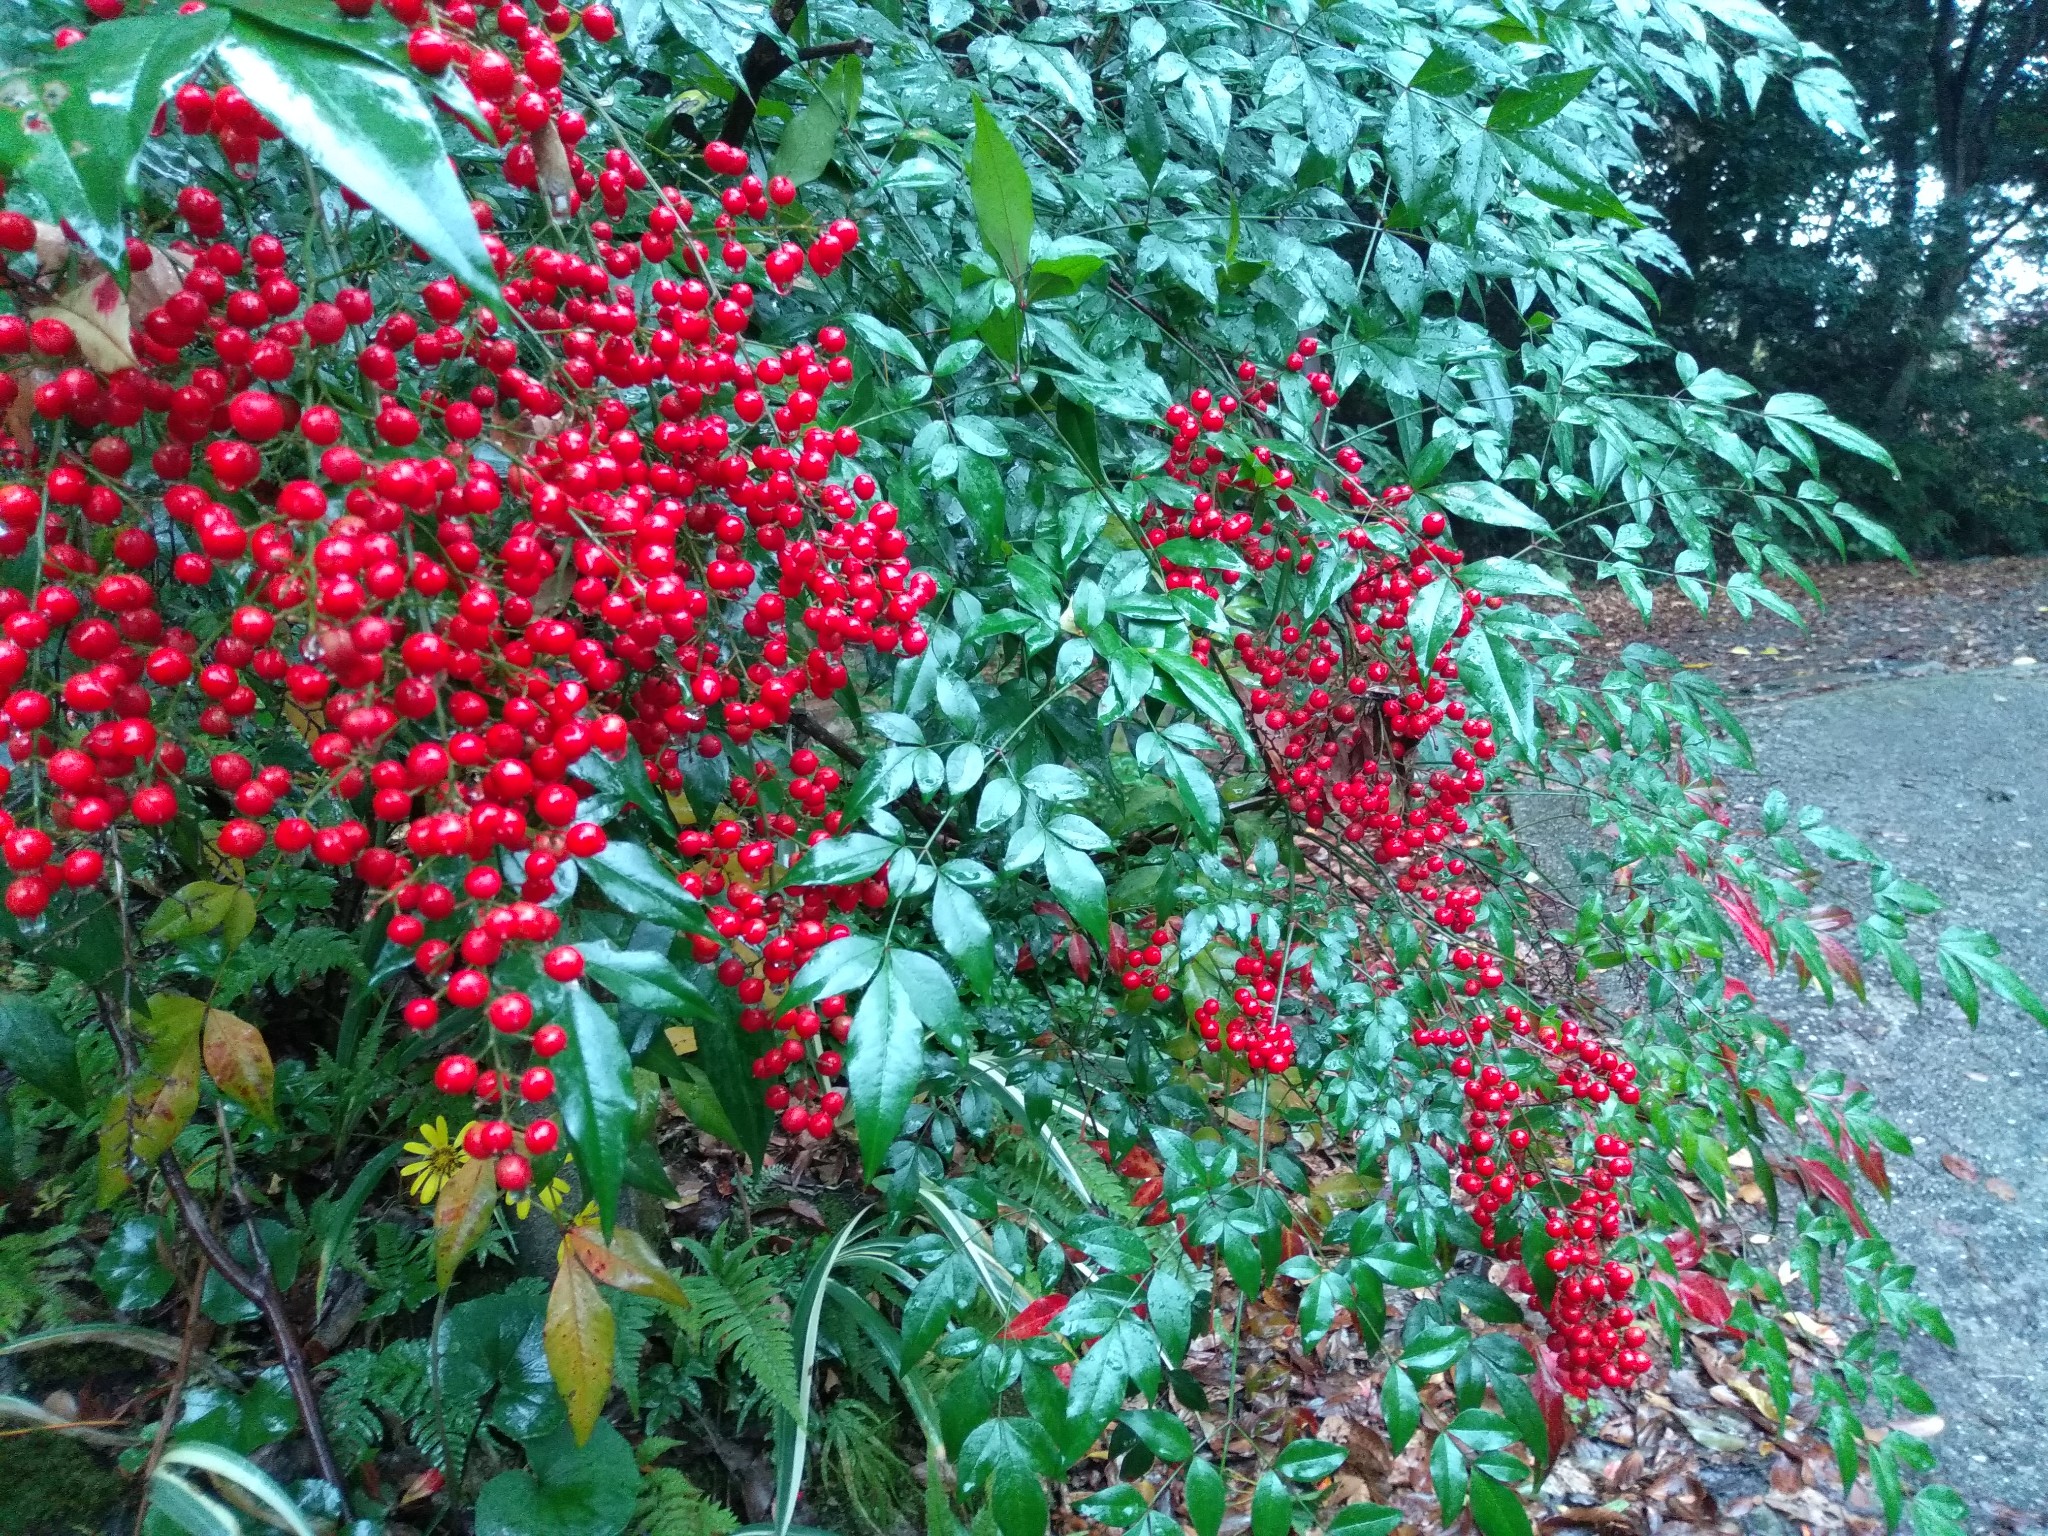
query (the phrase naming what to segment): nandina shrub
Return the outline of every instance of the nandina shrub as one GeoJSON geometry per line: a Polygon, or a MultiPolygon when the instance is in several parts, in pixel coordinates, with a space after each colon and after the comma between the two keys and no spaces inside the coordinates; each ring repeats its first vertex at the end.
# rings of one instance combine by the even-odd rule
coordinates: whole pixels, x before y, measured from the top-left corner
{"type": "MultiPolygon", "coordinates": [[[[1860,1439],[1858,1413],[1926,1403],[1884,1337],[1941,1327],[1853,1193],[1904,1146],[1861,1095],[1818,1092],[1729,960],[1862,988],[1858,948],[1919,994],[1904,924],[1939,905],[1813,811],[1735,826],[1720,778],[1742,735],[1711,687],[1640,647],[1599,680],[1579,672],[1570,562],[1649,600],[1652,557],[1684,597],[1783,606],[1757,572],[1793,568],[1779,537],[1886,536],[1822,484],[1816,439],[1883,456],[1821,406],[1678,363],[1682,392],[1645,405],[1613,380],[1655,342],[1631,290],[1665,249],[1611,190],[1648,44],[1615,13],[1561,23],[1333,10],[1272,25],[1134,9],[1099,103],[1074,12],[1016,29],[999,9],[964,57],[877,11],[794,12],[228,2],[49,17],[7,82],[1,623],[7,942],[25,985],[0,1010],[0,1057],[19,1082],[8,1184],[42,1261],[23,1346],[66,1340],[78,1244],[109,1307],[185,1329],[161,1422],[129,1452],[159,1523],[220,1529],[201,1472],[276,1511],[529,1532],[730,1529],[737,1518],[900,1523],[922,1459],[926,1524],[1043,1530],[1049,1479],[1091,1521],[1209,1536],[1247,1499],[1252,1530],[1386,1531],[1415,1510],[1300,1414],[1246,1409],[1243,1341],[1280,1338],[1377,1376],[1369,1432],[1428,1465],[1435,1518],[1511,1533],[1587,1398],[1640,1389],[1692,1332],[1727,1330],[1784,1412],[1814,1417],[1898,1520],[1919,1442],[1860,1439]],[[1834,1367],[1793,1372],[1786,1284],[1736,1246],[1739,1157],[1816,1296],[1837,1262],[1869,1323],[1834,1367]],[[1570,790],[1595,827],[1570,891],[1515,826],[1516,790],[1570,790]],[[1872,868],[1864,918],[1817,902],[1818,854],[1872,868]],[[200,1319],[234,1330],[236,1390],[190,1376],[200,1319]],[[739,1219],[671,1233],[661,1201],[711,1183],[739,1219]],[[1258,55],[1267,99],[1234,122],[1231,84],[1258,55]],[[1489,333],[1487,294],[1510,297],[1518,346],[1489,333]]],[[[1854,121],[1831,70],[1742,10],[1744,81],[1789,71],[1815,115],[1854,121]]],[[[1939,956],[1951,992],[2041,1008],[1984,936],[1950,929],[1939,956]]],[[[1704,21],[1672,4],[1653,14],[1702,50],[1655,67],[1719,83],[1704,21]]],[[[1938,1486],[1913,1500],[1924,1530],[1957,1518],[1938,1486]]]]}

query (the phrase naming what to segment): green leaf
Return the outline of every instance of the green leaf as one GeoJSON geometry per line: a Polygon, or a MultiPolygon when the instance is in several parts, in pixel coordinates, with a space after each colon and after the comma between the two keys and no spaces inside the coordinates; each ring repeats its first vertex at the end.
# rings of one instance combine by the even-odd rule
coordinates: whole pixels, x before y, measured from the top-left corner
{"type": "Polygon", "coordinates": [[[609,1233],[615,1218],[637,1107],[632,1078],[632,1063],[612,1014],[580,986],[567,987],[568,1013],[564,1022],[570,1039],[567,1047],[553,1062],[564,1130],[587,1194],[598,1203],[601,1226],[609,1233]]]}
{"type": "Polygon", "coordinates": [[[1403,1368],[1395,1367],[1387,1371],[1382,1386],[1382,1404],[1389,1446],[1397,1454],[1406,1447],[1420,1423],[1420,1398],[1414,1383],[1403,1368]]]}
{"type": "Polygon", "coordinates": [[[829,942],[817,950],[795,977],[782,1002],[785,1011],[806,1006],[820,998],[851,993],[866,984],[875,973],[883,958],[884,948],[881,940],[867,935],[853,934],[829,942]]]}
{"type": "Polygon", "coordinates": [[[83,1085],[74,1040],[49,1009],[39,1002],[21,995],[0,995],[0,1063],[4,1063],[16,1076],[80,1116],[91,1114],[92,1105],[83,1085]]]}
{"type": "Polygon", "coordinates": [[[110,1306],[117,1311],[145,1311],[163,1300],[176,1282],[172,1273],[164,1264],[160,1250],[162,1223],[158,1216],[132,1217],[119,1224],[109,1235],[96,1258],[91,1273],[110,1306]]]}
{"type": "Polygon", "coordinates": [[[1899,471],[1890,453],[1878,442],[1860,430],[1832,416],[1818,397],[1800,393],[1780,393],[1769,397],[1762,410],[1766,417],[1790,421],[1850,451],[1879,464],[1891,472],[1894,479],[1899,478],[1899,471]]]}
{"type": "Polygon", "coordinates": [[[1456,630],[1464,611],[1463,599],[1455,582],[1440,576],[1414,596],[1409,605],[1407,629],[1413,641],[1416,664],[1427,670],[1456,630]]]}
{"type": "Polygon", "coordinates": [[[1570,586],[1539,566],[1529,562],[1503,557],[1491,557],[1468,564],[1461,569],[1461,578],[1468,587],[1486,594],[1505,597],[1520,596],[1541,596],[1576,601],[1570,586]]]}
{"type": "Polygon", "coordinates": [[[1170,150],[1169,131],[1159,105],[1142,73],[1134,71],[1127,79],[1125,89],[1124,128],[1127,148],[1149,186],[1157,182],[1170,150]]]}
{"type": "Polygon", "coordinates": [[[1144,1408],[1127,1411],[1120,1416],[1120,1420],[1152,1454],[1163,1461],[1176,1462],[1187,1460],[1193,1454],[1193,1438],[1185,1423],[1173,1413],[1163,1409],[1144,1408]]]}
{"type": "Polygon", "coordinates": [[[1344,1464],[1348,1454],[1345,1448],[1315,1439],[1304,1438],[1290,1442],[1273,1461],[1273,1469],[1288,1479],[1299,1483],[1312,1484],[1334,1475],[1344,1464]]]}
{"type": "Polygon", "coordinates": [[[1226,1509],[1226,1495],[1224,1478],[1214,1463],[1205,1458],[1198,1458],[1187,1465],[1184,1482],[1184,1493],[1189,1519],[1197,1536],[1217,1536],[1226,1509]]]}
{"type": "Polygon", "coordinates": [[[871,833],[855,832],[824,840],[810,847],[783,880],[785,885],[847,885],[866,880],[883,867],[901,844],[871,833]]]}
{"type": "Polygon", "coordinates": [[[1438,485],[1429,493],[1450,515],[1489,526],[1521,529],[1547,535],[1552,532],[1549,523],[1498,484],[1476,481],[1438,485]]]}
{"type": "Polygon", "coordinates": [[[1184,653],[1168,648],[1146,651],[1146,656],[1178,689],[1191,705],[1226,730],[1246,753],[1255,754],[1256,750],[1245,722],[1242,709],[1224,678],[1184,653]]]}
{"type": "Polygon", "coordinates": [[[847,1080],[866,1177],[873,1180],[899,1131],[920,1086],[923,1070],[925,1025],[891,955],[884,959],[867,988],[856,1011],[848,1045],[847,1080]]]}
{"type": "Polygon", "coordinates": [[[977,98],[974,105],[975,131],[969,170],[969,187],[982,244],[1021,292],[1030,266],[1030,253],[1035,221],[1029,177],[1022,160],[984,104],[977,98]]]}
{"type": "Polygon", "coordinates": [[[1472,1515],[1483,1536],[1531,1536],[1532,1528],[1528,1513],[1520,1498],[1503,1483],[1486,1474],[1486,1469],[1482,1466],[1481,1475],[1471,1480],[1469,1494],[1472,1515]]]}
{"type": "Polygon", "coordinates": [[[1287,1536],[1293,1516],[1293,1497],[1279,1473],[1269,1469],[1261,1475],[1254,1489],[1250,1514],[1250,1536],[1287,1536]]]}
{"type": "Polygon", "coordinates": [[[995,959],[992,930],[973,893],[953,878],[943,866],[933,892],[932,922],[935,935],[977,991],[986,996],[994,985],[995,959]]]}
{"type": "Polygon", "coordinates": [[[771,174],[787,177],[799,186],[815,181],[829,167],[845,122],[833,106],[821,100],[807,105],[786,127],[771,163],[771,174]]]}
{"type": "Polygon", "coordinates": [[[136,163],[159,106],[202,64],[229,24],[225,12],[209,11],[184,16],[167,7],[149,14],[91,26],[84,40],[32,65],[8,99],[15,104],[0,109],[0,169],[44,200],[55,217],[68,222],[82,243],[111,270],[125,266],[124,212],[136,195],[136,163]]]}
{"type": "Polygon", "coordinates": [[[496,297],[497,282],[464,188],[449,161],[433,111],[413,77],[355,53],[255,21],[239,13],[212,55],[229,79],[310,158],[478,292],[496,297]]]}
{"type": "Polygon", "coordinates": [[[972,1430],[962,1448],[959,1467],[964,1492],[985,1493],[1000,1536],[1044,1536],[1049,1512],[1043,1478],[1057,1475],[1064,1465],[1056,1447],[1044,1429],[1030,1419],[1008,1417],[989,1419],[972,1430]]]}
{"type": "Polygon", "coordinates": [[[1147,1311],[1161,1352],[1170,1364],[1179,1365],[1185,1356],[1192,1333],[1194,1296],[1186,1282],[1167,1268],[1161,1267],[1153,1272],[1146,1289],[1147,1311]]]}
{"type": "Polygon", "coordinates": [[[1080,928],[1106,947],[1109,941],[1107,887],[1100,871],[1090,854],[1048,831],[1045,841],[1045,871],[1052,893],[1080,928]]]}
{"type": "Polygon", "coordinates": [[[1416,73],[1408,82],[1409,88],[1440,97],[1455,97],[1472,89],[1478,78],[1476,70],[1461,57],[1438,44],[1432,50],[1416,73]]]}
{"type": "Polygon", "coordinates": [[[701,905],[678,885],[674,877],[661,867],[642,845],[615,839],[581,864],[609,900],[630,916],[688,932],[708,936],[710,930],[701,905]]]}
{"type": "Polygon", "coordinates": [[[620,1536],[633,1514],[641,1475],[628,1442],[608,1421],[598,1419],[587,1441],[579,1445],[567,1424],[525,1445],[529,1471],[506,1471],[485,1484],[476,1500],[475,1536],[620,1536]]]}
{"type": "Polygon", "coordinates": [[[1431,1448],[1429,1464],[1432,1485],[1437,1495],[1443,1523],[1449,1527],[1465,1505],[1469,1479],[1469,1467],[1463,1452],[1450,1434],[1439,1434],[1431,1448]]]}
{"type": "Polygon", "coordinates": [[[624,1006],[646,1009],[666,1016],[701,1019],[713,1012],[710,1002],[685,977],[670,956],[655,950],[622,948],[606,941],[585,939],[576,945],[584,957],[586,978],[606,987],[624,1006]]]}
{"type": "Polygon", "coordinates": [[[1533,760],[1537,749],[1536,689],[1534,671],[1506,636],[1497,632],[1478,617],[1456,652],[1460,678],[1492,716],[1508,725],[1523,755],[1533,760]]]}
{"type": "Polygon", "coordinates": [[[1556,117],[1577,98],[1598,75],[1598,68],[1587,68],[1574,71],[1538,76],[1525,87],[1511,87],[1502,91],[1489,111],[1485,125],[1492,132],[1507,133],[1536,127],[1556,117]]]}

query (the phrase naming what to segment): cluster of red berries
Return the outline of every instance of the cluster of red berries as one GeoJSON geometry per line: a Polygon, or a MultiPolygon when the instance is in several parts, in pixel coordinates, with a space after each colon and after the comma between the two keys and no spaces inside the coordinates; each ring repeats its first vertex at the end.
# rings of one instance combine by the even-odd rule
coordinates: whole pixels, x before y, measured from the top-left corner
{"type": "Polygon", "coordinates": [[[1167,1003],[1174,997],[1174,987],[1160,976],[1166,951],[1174,946],[1175,936],[1172,926],[1160,926],[1152,929],[1137,942],[1128,941],[1120,925],[1112,925],[1109,958],[1110,969],[1118,975],[1119,983],[1127,994],[1140,995],[1154,1003],[1167,1003]]]}
{"type": "Polygon", "coordinates": [[[1629,1141],[1594,1127],[1597,1108],[1611,1097],[1630,1107],[1639,1100],[1633,1063],[1572,1018],[1539,1023],[1518,1005],[1509,1004],[1495,1017],[1482,1013],[1448,1026],[1415,1026],[1410,1042],[1444,1058],[1467,1103],[1466,1136],[1456,1150],[1456,1188],[1469,1199],[1485,1246],[1506,1258],[1522,1256],[1520,1206],[1536,1189],[1563,1184],[1574,1192],[1568,1206],[1541,1212],[1551,1245],[1542,1260],[1556,1278],[1548,1302],[1523,1270],[1519,1287],[1542,1306],[1563,1390],[1581,1397],[1598,1386],[1622,1387],[1652,1367],[1645,1334],[1624,1302],[1637,1277],[1628,1265],[1609,1259],[1609,1245],[1623,1235],[1627,1181],[1634,1171],[1629,1141]],[[1520,1046],[1556,1063],[1548,1078],[1517,1082],[1492,1055],[1503,1028],[1520,1046]],[[1559,1129],[1536,1131],[1529,1112],[1548,1105],[1570,1147],[1571,1170],[1557,1166],[1559,1129]]]}
{"type": "MultiPolygon", "coordinates": [[[[42,549],[36,591],[0,590],[0,722],[7,728],[0,835],[11,915],[36,922],[63,891],[102,883],[110,838],[152,836],[182,815],[209,820],[218,851],[238,861],[310,858],[379,892],[384,935],[413,954],[422,991],[403,1006],[407,1024],[451,1039],[434,1084],[494,1111],[468,1134],[506,1189],[522,1188],[562,1133],[546,1110],[566,1032],[498,974],[508,959],[533,953],[552,982],[577,983],[585,967],[552,905],[566,862],[602,854],[607,834],[580,815],[590,764],[638,745],[659,784],[682,787],[682,756],[729,759],[728,816],[679,837],[680,883],[711,909],[696,955],[739,995],[743,1027],[783,1036],[755,1068],[786,1129],[825,1137],[843,1109],[844,1000],[778,1015],[770,999],[818,945],[849,931],[837,916],[887,899],[883,882],[774,890],[776,873],[838,827],[839,770],[773,739],[801,701],[846,687],[859,660],[922,652],[920,613],[937,593],[871,476],[847,470],[859,434],[815,426],[826,396],[854,379],[844,331],[825,325],[811,344],[753,344],[753,266],[772,289],[788,286],[790,230],[754,227],[792,204],[793,187],[756,178],[740,150],[710,146],[710,216],[616,145],[587,167],[575,147],[588,128],[561,100],[568,12],[425,6],[393,0],[420,69],[466,79],[518,185],[546,134],[566,148],[576,205],[603,211],[560,243],[508,248],[489,204],[474,205],[506,299],[531,330],[522,341],[453,278],[432,279],[396,305],[361,287],[309,291],[295,239],[258,230],[231,239],[229,204],[197,179],[174,199],[186,236],[130,248],[142,285],[128,368],[92,368],[63,320],[0,316],[0,353],[28,357],[35,419],[63,429],[10,444],[29,473],[0,489],[0,550],[42,549]],[[302,734],[311,769],[281,767],[264,733],[281,714],[302,734]],[[653,406],[637,412],[612,391],[646,386],[653,406]],[[649,262],[668,269],[640,288],[628,280],[649,262]]],[[[238,92],[195,82],[171,104],[180,129],[217,135],[232,164],[247,164],[271,135],[238,92]]],[[[809,233],[800,260],[822,276],[859,243],[859,229],[842,220],[809,233]]],[[[0,244],[26,250],[44,231],[12,212],[0,217],[0,244]]],[[[580,15],[586,38],[609,42],[616,23],[597,5],[580,15]]]]}
{"type": "Polygon", "coordinates": [[[1224,1017],[1225,1000],[1207,997],[1197,1006],[1196,1026],[1205,1050],[1242,1054],[1248,1068],[1255,1072],[1284,1073],[1293,1066],[1296,1045],[1290,1024],[1279,1013],[1283,991],[1291,985],[1302,996],[1312,987],[1312,970],[1303,947],[1285,947],[1269,952],[1255,936],[1233,963],[1232,974],[1238,979],[1228,998],[1233,1013],[1224,1017]],[[1299,962],[1290,968],[1290,958],[1299,962]]]}
{"type": "MultiPolygon", "coordinates": [[[[1505,961],[1468,941],[1487,891],[1483,873],[1464,853],[1497,751],[1492,724],[1463,692],[1454,645],[1498,599],[1455,587],[1463,556],[1444,542],[1448,522],[1435,510],[1408,521],[1406,486],[1373,495],[1359,480],[1363,456],[1340,447],[1337,492],[1298,484],[1295,472],[1264,444],[1246,453],[1229,439],[1244,403],[1268,411],[1278,394],[1254,362],[1240,364],[1243,399],[1199,393],[1169,411],[1169,474],[1192,492],[1148,511],[1147,541],[1158,551],[1183,538],[1227,544],[1256,572],[1284,565],[1307,577],[1325,560],[1354,557],[1359,567],[1336,615],[1297,622],[1281,612],[1266,632],[1234,635],[1230,656],[1273,790],[1312,833],[1330,829],[1341,844],[1366,844],[1396,893],[1440,935],[1434,962],[1456,998],[1477,999],[1506,985],[1505,961]],[[1409,626],[1412,604],[1433,585],[1447,581],[1459,600],[1446,644],[1430,658],[1417,657],[1409,626]],[[1320,541],[1294,513],[1303,494],[1327,504],[1339,499],[1362,516],[1341,541],[1320,541]],[[1460,736],[1444,763],[1421,766],[1414,747],[1447,726],[1460,736]]],[[[1575,1191],[1568,1209],[1544,1213],[1554,1243],[1545,1259],[1558,1281],[1544,1309],[1562,1384],[1573,1394],[1626,1384],[1651,1366],[1643,1331],[1625,1302],[1636,1273],[1607,1255],[1622,1230],[1628,1144],[1590,1123],[1610,1097],[1627,1107],[1638,1102],[1634,1063],[1573,1021],[1539,1025],[1515,1005],[1501,1010],[1507,1028],[1555,1065],[1549,1077],[1520,1082],[1492,1055],[1494,1019],[1486,1014],[1414,1027],[1410,1042],[1460,1086],[1468,1105],[1468,1135],[1456,1149],[1457,1189],[1469,1200],[1488,1247],[1509,1257],[1519,1253],[1522,1208],[1537,1188],[1563,1181],[1575,1191]],[[1532,1129],[1531,1110],[1575,1107],[1563,1130],[1593,1148],[1567,1175],[1552,1166],[1556,1128],[1532,1129]]],[[[1254,947],[1235,964],[1238,983],[1228,999],[1204,999],[1195,1016],[1206,1049],[1241,1051],[1255,1070],[1286,1071],[1294,1044],[1276,1010],[1283,989],[1313,987],[1308,968],[1254,947]]],[[[1237,569],[1178,565],[1162,556],[1169,583],[1219,596],[1240,577],[1237,569]]],[[[1390,957],[1372,965],[1382,990],[1397,992],[1406,978],[1390,957]]],[[[1283,366],[1297,375],[1312,368],[1318,347],[1306,337],[1283,366]]],[[[1329,375],[1312,371],[1306,383],[1325,409],[1337,400],[1329,375]]]]}

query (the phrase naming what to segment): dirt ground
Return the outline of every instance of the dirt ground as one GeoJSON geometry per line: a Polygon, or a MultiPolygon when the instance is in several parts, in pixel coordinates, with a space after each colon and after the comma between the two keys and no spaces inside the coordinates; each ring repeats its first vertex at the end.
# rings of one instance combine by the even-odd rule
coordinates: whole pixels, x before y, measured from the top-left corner
{"type": "Polygon", "coordinates": [[[1619,591],[1610,585],[1588,595],[1587,613],[1602,629],[1602,639],[1587,649],[1595,659],[1616,656],[1626,644],[1646,641],[1677,654],[1687,666],[1709,670],[1732,695],[1771,696],[1808,692],[1894,677],[1999,666],[2048,666],[2048,558],[2007,558],[1904,566],[1888,562],[1817,568],[1811,574],[1823,601],[1820,605],[1789,580],[1774,577],[1767,585],[1793,601],[1810,622],[1805,630],[1759,609],[1747,623],[1718,601],[1706,616],[1676,596],[1660,600],[1647,627],[1619,591]]]}

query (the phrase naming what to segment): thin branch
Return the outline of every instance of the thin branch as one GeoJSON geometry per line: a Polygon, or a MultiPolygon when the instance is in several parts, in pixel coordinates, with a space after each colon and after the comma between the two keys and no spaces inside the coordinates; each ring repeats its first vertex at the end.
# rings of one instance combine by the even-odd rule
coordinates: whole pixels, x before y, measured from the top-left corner
{"type": "MultiPolygon", "coordinates": [[[[211,1226],[174,1155],[166,1151],[156,1164],[189,1231],[206,1259],[230,1287],[259,1309],[270,1329],[320,1475],[335,1488],[345,1492],[346,1485],[323,1427],[309,1369],[281,1297],[264,1264],[259,1275],[251,1275],[229,1252],[211,1226]]],[[[262,1246],[251,1229],[253,1249],[260,1255],[262,1246]]]]}

